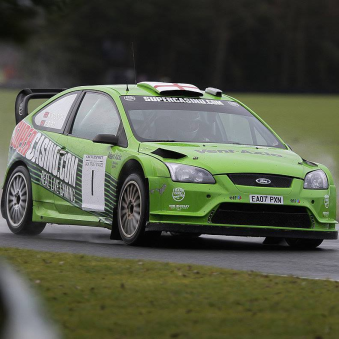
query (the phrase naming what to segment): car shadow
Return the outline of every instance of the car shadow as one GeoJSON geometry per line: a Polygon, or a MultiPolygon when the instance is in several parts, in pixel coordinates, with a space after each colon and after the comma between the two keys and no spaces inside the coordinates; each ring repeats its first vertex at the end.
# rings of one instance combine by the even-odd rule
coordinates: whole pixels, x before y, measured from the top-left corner
{"type": "MultiPolygon", "coordinates": [[[[201,237],[175,236],[163,232],[162,236],[154,241],[141,246],[144,250],[148,249],[153,252],[158,251],[178,250],[216,252],[220,251],[239,252],[278,252],[282,253],[295,252],[313,252],[322,253],[337,252],[336,248],[326,246],[326,240],[319,248],[313,249],[295,249],[288,246],[283,239],[280,244],[263,244],[264,238],[256,238],[217,236],[210,236],[202,235],[201,237]]],[[[92,246],[98,246],[102,249],[106,246],[113,246],[118,249],[125,248],[124,252],[129,251],[134,254],[138,251],[138,247],[132,247],[125,245],[122,241],[110,239],[110,230],[104,229],[97,229],[90,227],[74,226],[48,225],[45,231],[39,235],[34,237],[13,235],[12,233],[1,233],[2,245],[13,243],[14,247],[19,247],[23,245],[24,249],[33,244],[46,245],[54,243],[53,246],[54,250],[58,247],[57,243],[67,245],[71,250],[71,243],[78,244],[87,244],[92,246]]]]}

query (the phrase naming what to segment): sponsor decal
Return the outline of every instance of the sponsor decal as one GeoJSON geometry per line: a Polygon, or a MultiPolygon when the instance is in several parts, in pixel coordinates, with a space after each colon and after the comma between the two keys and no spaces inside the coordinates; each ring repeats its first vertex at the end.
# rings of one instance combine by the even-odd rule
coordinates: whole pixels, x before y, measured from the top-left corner
{"type": "Polygon", "coordinates": [[[119,153],[115,153],[113,154],[112,155],[112,159],[114,159],[118,161],[121,161],[122,159],[122,155],[119,153]]]}
{"type": "Polygon", "coordinates": [[[259,184],[264,185],[269,185],[271,182],[271,180],[264,178],[259,178],[257,180],[256,178],[256,182],[259,184]]]}
{"type": "Polygon", "coordinates": [[[330,200],[328,199],[330,198],[329,195],[325,195],[324,198],[324,204],[326,209],[330,208],[329,207],[330,200]]]}
{"type": "Polygon", "coordinates": [[[78,158],[70,153],[66,152],[61,156],[60,152],[61,148],[49,138],[34,129],[22,120],[15,128],[11,141],[10,146],[29,161],[36,164],[47,173],[51,174],[58,179],[71,186],[75,187],[76,181],[76,176],[78,165],[78,158]]]}
{"type": "Polygon", "coordinates": [[[119,163],[116,161],[112,161],[112,164],[111,168],[114,169],[118,166],[119,163]]]}
{"type": "Polygon", "coordinates": [[[115,153],[109,152],[108,157],[110,160],[114,160],[112,162],[111,168],[113,169],[115,168],[119,165],[119,161],[121,161],[122,157],[123,156],[119,153],[115,153]]]}
{"type": "Polygon", "coordinates": [[[173,200],[178,201],[182,201],[185,197],[185,190],[181,188],[174,188],[172,194],[172,196],[173,200]]]}
{"type": "Polygon", "coordinates": [[[40,182],[42,186],[52,191],[61,197],[73,203],[75,203],[75,189],[66,184],[49,173],[42,171],[41,173],[40,182]]]}
{"type": "Polygon", "coordinates": [[[233,195],[235,196],[230,196],[230,200],[240,200],[243,198],[240,196],[233,195]]]}
{"type": "Polygon", "coordinates": [[[124,98],[123,96],[124,100],[129,101],[135,101],[136,98],[133,96],[124,96],[124,98]]]}
{"type": "Polygon", "coordinates": [[[82,208],[82,193],[84,189],[90,190],[91,198],[95,197],[95,208],[89,210],[91,214],[101,218],[103,222],[112,223],[111,212],[114,207],[116,199],[115,193],[116,179],[105,172],[105,165],[106,157],[99,159],[95,156],[88,162],[93,172],[89,171],[90,179],[81,183],[81,167],[85,172],[87,171],[81,163],[81,159],[63,149],[52,140],[45,135],[36,130],[24,121],[21,121],[14,130],[10,144],[10,149],[16,152],[16,154],[24,157],[28,162],[32,177],[32,182],[41,186],[64,199],[78,208],[82,208]],[[104,197],[102,202],[101,190],[104,197]]]}
{"type": "Polygon", "coordinates": [[[25,156],[29,149],[38,132],[29,125],[23,121],[21,121],[16,127],[13,132],[12,138],[10,144],[10,146],[23,156],[25,156]]]}
{"type": "Polygon", "coordinates": [[[150,190],[150,193],[153,194],[155,193],[155,191],[159,192],[160,195],[162,195],[166,189],[167,187],[167,185],[166,184],[162,184],[164,185],[160,188],[158,188],[150,190]]]}
{"type": "Polygon", "coordinates": [[[106,161],[107,157],[100,155],[84,155],[83,159],[82,180],[82,209],[89,211],[97,211],[104,212],[105,208],[105,175],[106,161]]]}
{"type": "Polygon", "coordinates": [[[178,210],[178,211],[190,209],[188,208],[191,206],[187,205],[169,205],[169,209],[172,210],[178,210]]]}
{"type": "Polygon", "coordinates": [[[323,216],[326,218],[329,218],[329,212],[323,212],[323,216]]]}
{"type": "Polygon", "coordinates": [[[300,204],[300,200],[298,199],[290,199],[291,204],[292,203],[295,203],[300,204]]]}
{"type": "Polygon", "coordinates": [[[234,102],[227,101],[228,104],[234,107],[239,107],[240,105],[238,103],[234,102]]]}
{"type": "Polygon", "coordinates": [[[204,149],[202,150],[194,150],[197,152],[201,154],[209,153],[213,153],[215,154],[219,153],[223,153],[227,154],[228,153],[235,154],[233,153],[250,154],[261,155],[279,157],[283,157],[282,155],[278,154],[271,153],[267,152],[254,151],[242,150],[232,150],[234,149],[228,150],[214,150],[204,149]]]}
{"type": "Polygon", "coordinates": [[[179,98],[173,97],[175,98],[169,97],[143,97],[144,101],[149,102],[156,102],[175,103],[180,103],[195,104],[212,105],[216,105],[223,106],[224,104],[222,101],[218,100],[197,99],[191,98],[179,98]]]}

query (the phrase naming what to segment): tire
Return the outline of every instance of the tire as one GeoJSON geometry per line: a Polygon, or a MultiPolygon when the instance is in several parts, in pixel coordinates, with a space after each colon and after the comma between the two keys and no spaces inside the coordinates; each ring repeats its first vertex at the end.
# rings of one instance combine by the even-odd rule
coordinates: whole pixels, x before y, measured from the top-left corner
{"type": "Polygon", "coordinates": [[[120,191],[117,210],[118,228],[121,237],[124,242],[129,245],[140,245],[144,244],[148,241],[154,241],[162,232],[145,232],[145,228],[148,217],[148,196],[144,181],[138,174],[131,174],[125,180],[120,191]]]}
{"type": "Polygon", "coordinates": [[[318,247],[323,241],[323,239],[308,239],[290,238],[286,238],[285,240],[290,247],[298,249],[314,249],[318,247]]]}
{"type": "Polygon", "coordinates": [[[27,168],[23,166],[18,166],[12,173],[6,184],[5,191],[5,199],[4,204],[6,220],[9,228],[14,234],[21,235],[38,235],[43,231],[46,225],[45,223],[32,222],[32,208],[33,204],[32,199],[32,194],[31,179],[27,168]]]}

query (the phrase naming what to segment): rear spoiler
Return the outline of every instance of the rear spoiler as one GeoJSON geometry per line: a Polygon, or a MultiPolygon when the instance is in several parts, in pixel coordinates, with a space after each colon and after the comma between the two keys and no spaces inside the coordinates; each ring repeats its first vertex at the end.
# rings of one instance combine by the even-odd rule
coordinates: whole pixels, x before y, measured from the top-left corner
{"type": "Polygon", "coordinates": [[[28,88],[21,90],[17,96],[15,103],[15,113],[16,125],[28,115],[28,104],[31,99],[48,99],[65,90],[67,89],[62,88],[64,89],[31,89],[28,88]]]}

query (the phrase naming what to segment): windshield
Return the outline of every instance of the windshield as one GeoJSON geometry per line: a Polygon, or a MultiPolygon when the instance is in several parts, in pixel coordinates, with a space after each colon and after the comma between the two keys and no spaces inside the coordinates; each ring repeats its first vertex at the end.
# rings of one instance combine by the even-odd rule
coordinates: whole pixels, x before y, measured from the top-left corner
{"type": "Polygon", "coordinates": [[[129,96],[122,96],[121,98],[132,129],[135,136],[139,141],[144,141],[148,142],[153,141],[184,142],[207,143],[235,144],[261,146],[282,148],[286,148],[261,122],[242,106],[232,101],[185,98],[155,97],[129,96]]]}

